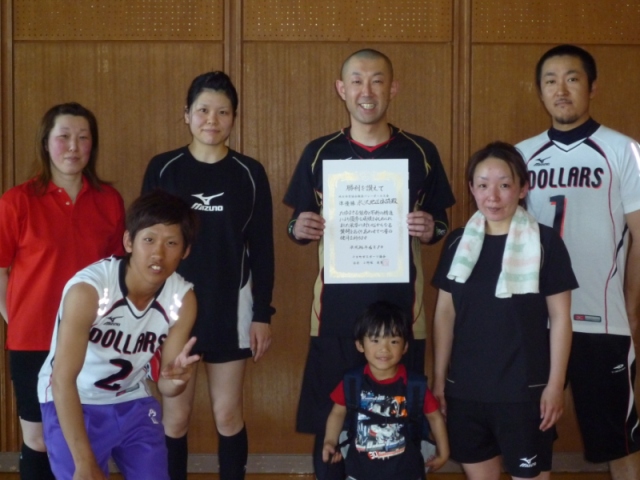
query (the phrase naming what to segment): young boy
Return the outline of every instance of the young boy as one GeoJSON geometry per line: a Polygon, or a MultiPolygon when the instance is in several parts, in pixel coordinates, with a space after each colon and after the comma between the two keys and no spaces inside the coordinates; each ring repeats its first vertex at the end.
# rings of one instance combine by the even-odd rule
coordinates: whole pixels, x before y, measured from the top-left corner
{"type": "MultiPolygon", "coordinates": [[[[407,370],[400,362],[408,347],[411,336],[411,327],[400,308],[388,302],[377,302],[368,307],[355,324],[356,348],[365,355],[367,364],[364,368],[364,378],[360,395],[360,405],[369,412],[388,417],[407,417],[406,394],[407,370]]],[[[349,480],[401,478],[406,479],[421,479],[425,477],[425,461],[420,453],[420,449],[408,436],[407,428],[402,423],[372,424],[366,414],[358,411],[357,434],[350,440],[345,462],[345,467],[349,480]]],[[[342,460],[342,455],[336,448],[347,412],[344,381],[331,394],[334,405],[327,422],[322,461],[334,463],[342,460]]],[[[449,448],[445,422],[439,410],[437,401],[427,388],[424,404],[424,411],[437,446],[437,456],[426,462],[430,470],[436,470],[443,466],[449,456],[449,448]]]]}
{"type": "Polygon", "coordinates": [[[154,191],[137,199],[127,212],[124,244],[127,255],[123,258],[110,257],[95,263],[77,273],[65,286],[48,357],[39,374],[38,393],[42,411],[45,442],[54,474],[60,480],[75,478],[105,480],[109,478],[108,461],[112,456],[124,477],[137,480],[168,479],[167,455],[159,405],[145,385],[145,367],[162,346],[161,371],[158,387],[162,394],[169,396],[181,393],[191,375],[192,364],[200,358],[188,355],[196,338],[189,339],[196,313],[196,301],[192,286],[175,272],[180,261],[187,256],[197,228],[195,215],[181,199],[164,192],[154,191]]]}

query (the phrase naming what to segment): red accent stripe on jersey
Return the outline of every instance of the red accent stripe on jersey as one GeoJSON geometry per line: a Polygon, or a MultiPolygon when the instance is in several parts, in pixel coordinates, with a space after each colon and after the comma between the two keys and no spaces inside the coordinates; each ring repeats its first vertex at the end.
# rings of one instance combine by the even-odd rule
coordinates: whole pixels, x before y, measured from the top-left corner
{"type": "Polygon", "coordinates": [[[388,140],[377,145],[373,146],[368,146],[361,143],[357,141],[350,137],[348,137],[350,142],[369,152],[370,153],[372,153],[379,148],[386,145],[391,142],[394,138],[394,136],[391,136],[388,140]]]}

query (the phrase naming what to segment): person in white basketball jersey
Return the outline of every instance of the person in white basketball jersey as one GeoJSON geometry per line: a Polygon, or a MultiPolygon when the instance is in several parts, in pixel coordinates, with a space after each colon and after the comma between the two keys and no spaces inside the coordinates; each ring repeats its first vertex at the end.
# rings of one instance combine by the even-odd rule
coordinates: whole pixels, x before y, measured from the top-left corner
{"type": "Polygon", "coordinates": [[[108,257],[79,271],[64,287],[49,354],[39,373],[38,394],[43,418],[44,436],[53,473],[58,480],[84,479],[89,480],[106,480],[109,476],[108,459],[113,458],[125,478],[140,480],[169,480],[161,406],[146,386],[147,364],[162,350],[158,388],[163,396],[176,396],[184,390],[199,356],[189,354],[196,338],[189,338],[195,319],[197,306],[192,284],[175,272],[181,260],[188,255],[197,227],[197,219],[189,206],[180,198],[158,190],[142,196],[133,202],[127,213],[124,237],[125,257],[108,257]]]}
{"type": "Polygon", "coordinates": [[[571,262],[580,286],[572,295],[573,343],[568,371],[578,420],[585,447],[585,458],[592,462],[608,462],[613,479],[640,479],[640,437],[638,417],[634,401],[635,357],[633,338],[637,327],[640,290],[640,146],[635,140],[601,125],[590,117],[590,103],[596,92],[597,71],[595,61],[587,51],[574,45],[560,45],[549,50],[540,59],[536,68],[536,80],[541,101],[552,119],[552,128],[517,145],[527,163],[530,185],[527,207],[539,222],[555,228],[562,236],[571,256],[571,262]]]}

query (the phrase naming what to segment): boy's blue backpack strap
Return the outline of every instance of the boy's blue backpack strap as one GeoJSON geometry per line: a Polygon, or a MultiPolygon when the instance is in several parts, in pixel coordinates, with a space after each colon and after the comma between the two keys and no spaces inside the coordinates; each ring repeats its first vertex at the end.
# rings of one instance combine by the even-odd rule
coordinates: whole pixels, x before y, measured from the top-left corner
{"type": "Polygon", "coordinates": [[[409,426],[411,437],[415,443],[419,444],[421,440],[428,438],[429,432],[428,423],[424,417],[424,410],[423,410],[427,388],[428,379],[425,375],[415,372],[408,372],[407,388],[406,393],[406,401],[409,420],[410,418],[409,426]]]}
{"type": "Polygon", "coordinates": [[[339,443],[337,447],[343,450],[342,453],[344,458],[346,458],[348,446],[351,439],[355,437],[355,433],[357,428],[357,412],[360,407],[360,394],[364,377],[364,366],[357,366],[346,371],[343,378],[343,382],[345,401],[347,412],[343,429],[340,435],[339,443]]]}
{"type": "Polygon", "coordinates": [[[344,376],[343,380],[345,399],[346,406],[348,410],[354,409],[357,410],[360,406],[360,394],[364,377],[364,370],[362,366],[358,366],[347,370],[344,376]]]}

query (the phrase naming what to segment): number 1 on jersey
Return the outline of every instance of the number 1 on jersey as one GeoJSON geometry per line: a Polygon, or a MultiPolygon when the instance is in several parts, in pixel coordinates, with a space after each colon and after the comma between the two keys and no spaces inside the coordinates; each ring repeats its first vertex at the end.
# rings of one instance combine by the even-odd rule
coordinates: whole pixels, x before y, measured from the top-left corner
{"type": "Polygon", "coordinates": [[[555,212],[553,224],[553,228],[562,238],[563,236],[564,219],[566,208],[566,197],[563,195],[558,195],[556,196],[550,197],[550,203],[555,206],[555,212]]]}

